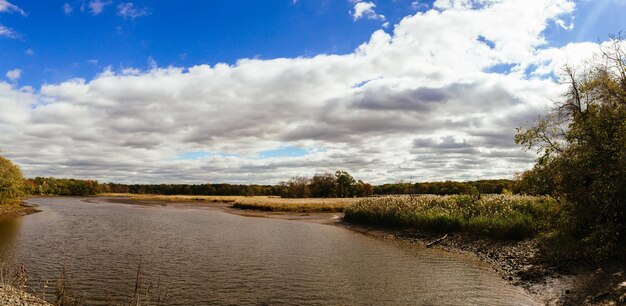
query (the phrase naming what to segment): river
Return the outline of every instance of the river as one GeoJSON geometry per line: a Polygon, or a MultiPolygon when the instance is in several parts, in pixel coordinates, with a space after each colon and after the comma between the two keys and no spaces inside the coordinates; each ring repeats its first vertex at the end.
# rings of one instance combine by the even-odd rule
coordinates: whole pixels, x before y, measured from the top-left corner
{"type": "Polygon", "coordinates": [[[25,264],[29,278],[30,291],[47,292],[47,299],[52,299],[53,281],[44,289],[45,280],[54,280],[65,266],[72,289],[80,293],[85,304],[104,305],[110,302],[124,303],[133,292],[139,264],[143,285],[152,284],[151,297],[167,292],[166,305],[532,305],[536,304],[523,291],[506,283],[488,266],[469,256],[425,248],[406,242],[360,234],[339,226],[306,221],[246,217],[217,210],[173,207],[118,204],[105,201],[87,201],[83,198],[30,198],[29,203],[38,205],[42,212],[20,218],[0,221],[0,261],[25,264]]]}

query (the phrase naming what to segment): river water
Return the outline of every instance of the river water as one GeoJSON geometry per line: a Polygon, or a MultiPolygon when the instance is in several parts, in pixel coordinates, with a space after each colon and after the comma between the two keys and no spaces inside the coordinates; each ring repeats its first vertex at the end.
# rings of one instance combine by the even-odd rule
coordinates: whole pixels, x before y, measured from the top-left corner
{"type": "Polygon", "coordinates": [[[118,204],[102,201],[90,203],[83,198],[34,198],[27,202],[38,205],[42,212],[16,219],[0,221],[0,261],[25,264],[29,278],[30,291],[47,292],[47,299],[52,299],[53,281],[44,289],[45,280],[55,280],[65,265],[72,289],[81,294],[84,304],[103,305],[111,302],[124,303],[133,293],[139,264],[144,288],[152,284],[150,296],[154,298],[167,292],[166,305],[534,305],[533,301],[520,290],[509,285],[487,266],[471,257],[425,248],[404,242],[360,234],[338,226],[311,222],[239,216],[216,210],[118,204]]]}

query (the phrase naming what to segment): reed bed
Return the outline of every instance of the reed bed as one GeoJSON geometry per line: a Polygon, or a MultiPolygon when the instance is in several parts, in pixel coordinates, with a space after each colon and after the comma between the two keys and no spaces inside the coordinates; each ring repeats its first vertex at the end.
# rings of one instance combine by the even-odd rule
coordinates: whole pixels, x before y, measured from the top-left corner
{"type": "Polygon", "coordinates": [[[412,228],[440,232],[469,232],[484,236],[502,239],[520,239],[534,236],[538,231],[548,228],[552,217],[556,215],[560,208],[559,204],[554,198],[512,195],[484,195],[480,196],[460,195],[445,196],[427,195],[418,196],[392,196],[376,198],[365,198],[345,208],[345,221],[385,226],[405,228],[412,228]]]}

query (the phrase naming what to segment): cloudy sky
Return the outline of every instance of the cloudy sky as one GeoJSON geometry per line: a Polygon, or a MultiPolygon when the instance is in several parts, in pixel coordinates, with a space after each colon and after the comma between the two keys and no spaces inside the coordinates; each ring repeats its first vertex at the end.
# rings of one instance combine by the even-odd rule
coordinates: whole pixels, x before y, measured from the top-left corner
{"type": "Polygon", "coordinates": [[[18,163],[27,177],[42,176],[90,178],[102,181],[150,183],[275,183],[290,177],[343,169],[368,182],[466,180],[509,177],[530,167],[535,157],[512,142],[516,127],[523,126],[547,110],[565,89],[557,83],[563,64],[579,65],[594,54],[609,35],[626,29],[626,0],[438,0],[434,1],[390,0],[161,1],[76,0],[52,1],[0,0],[0,153],[18,163]]]}

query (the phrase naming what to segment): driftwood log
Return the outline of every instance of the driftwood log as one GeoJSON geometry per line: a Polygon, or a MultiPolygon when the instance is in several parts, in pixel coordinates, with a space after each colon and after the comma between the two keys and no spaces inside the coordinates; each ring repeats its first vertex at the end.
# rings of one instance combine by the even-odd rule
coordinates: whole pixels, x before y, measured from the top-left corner
{"type": "Polygon", "coordinates": [[[428,243],[426,245],[427,248],[431,248],[430,247],[439,243],[445,239],[447,238],[448,234],[445,234],[444,236],[428,243]]]}

